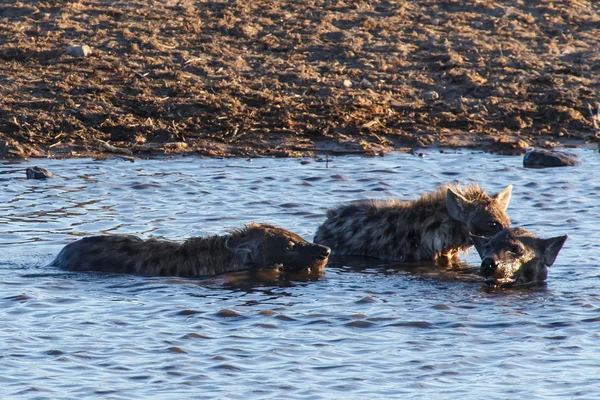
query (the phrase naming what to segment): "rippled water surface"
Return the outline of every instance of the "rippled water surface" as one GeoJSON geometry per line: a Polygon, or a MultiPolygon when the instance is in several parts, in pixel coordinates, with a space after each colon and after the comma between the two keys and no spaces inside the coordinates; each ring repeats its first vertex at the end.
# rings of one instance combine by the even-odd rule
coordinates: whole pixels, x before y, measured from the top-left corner
{"type": "MultiPolygon", "coordinates": [[[[574,168],[522,169],[521,158],[465,152],[452,154],[429,152],[424,158],[400,154],[377,158],[337,157],[327,164],[313,160],[282,159],[226,160],[191,158],[140,160],[35,160],[29,163],[0,163],[0,300],[1,304],[0,351],[0,398],[39,399],[107,398],[122,399],[222,398],[227,399],[272,398],[314,399],[323,398],[490,398],[495,399],[598,398],[600,391],[600,181],[598,177],[600,155],[588,150],[577,150],[584,163],[574,168]],[[183,279],[92,273],[66,273],[45,266],[64,245],[84,235],[124,233],[181,240],[190,236],[219,233],[253,220],[281,225],[311,240],[328,207],[352,199],[397,197],[410,200],[444,182],[458,180],[464,183],[475,180],[491,193],[514,184],[510,213],[514,224],[525,226],[543,237],[570,234],[550,273],[546,289],[489,292],[468,266],[462,271],[442,271],[426,265],[406,266],[359,258],[333,258],[323,274],[287,276],[240,273],[202,279],[183,279]],[[52,170],[58,177],[47,181],[26,181],[24,169],[32,164],[52,170]]],[[[464,257],[465,263],[477,267],[478,257],[473,250],[464,257]]]]}

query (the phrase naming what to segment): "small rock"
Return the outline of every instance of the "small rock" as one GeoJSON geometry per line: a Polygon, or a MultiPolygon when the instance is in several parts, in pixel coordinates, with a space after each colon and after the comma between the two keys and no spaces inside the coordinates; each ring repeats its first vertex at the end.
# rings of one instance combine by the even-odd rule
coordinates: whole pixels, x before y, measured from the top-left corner
{"type": "Polygon", "coordinates": [[[505,89],[502,87],[497,87],[493,89],[492,89],[491,93],[493,96],[500,97],[504,97],[506,93],[505,89]]]}
{"type": "Polygon", "coordinates": [[[87,45],[71,45],[73,46],[69,46],[65,52],[65,54],[70,55],[74,57],[82,58],[90,56],[92,53],[92,49],[87,45]]]}
{"type": "Polygon", "coordinates": [[[526,121],[522,118],[519,116],[514,116],[506,121],[506,124],[509,129],[514,130],[520,130],[526,128],[528,125],[526,121]]]}
{"type": "Polygon", "coordinates": [[[170,142],[163,144],[161,147],[163,151],[168,152],[180,152],[185,151],[189,147],[187,143],[185,142],[170,142]]]}
{"type": "Polygon", "coordinates": [[[343,81],[343,86],[347,88],[351,88],[353,85],[352,81],[347,79],[343,81]]]}
{"type": "Polygon", "coordinates": [[[334,42],[341,42],[345,40],[346,39],[346,35],[344,32],[340,31],[332,31],[334,32],[329,32],[323,36],[325,39],[334,42]]]}
{"type": "Polygon", "coordinates": [[[234,28],[234,33],[236,33],[241,36],[244,36],[248,38],[256,38],[262,30],[262,26],[249,23],[244,23],[242,24],[238,24],[238,25],[235,30],[234,28]]]}
{"type": "Polygon", "coordinates": [[[528,149],[523,159],[523,166],[529,168],[561,167],[566,166],[573,166],[579,164],[580,162],[579,158],[574,154],[562,151],[555,150],[533,149],[528,149]]]}
{"type": "Polygon", "coordinates": [[[365,78],[363,78],[360,83],[361,87],[364,88],[373,88],[373,84],[365,78]]]}
{"type": "Polygon", "coordinates": [[[44,180],[48,178],[54,177],[54,174],[53,174],[45,169],[35,166],[34,167],[30,167],[26,168],[26,173],[27,179],[35,179],[44,180]]]}
{"type": "Polygon", "coordinates": [[[518,138],[514,136],[506,135],[502,135],[493,138],[493,143],[491,147],[491,151],[501,154],[509,155],[521,155],[525,153],[526,149],[532,146],[532,145],[524,140],[518,138]]]}
{"type": "Polygon", "coordinates": [[[423,93],[423,99],[429,101],[435,100],[439,99],[439,94],[435,91],[431,90],[433,91],[427,91],[423,93]]]}
{"type": "Polygon", "coordinates": [[[526,149],[529,147],[529,143],[523,140],[519,139],[514,143],[514,147],[517,149],[526,149]]]}

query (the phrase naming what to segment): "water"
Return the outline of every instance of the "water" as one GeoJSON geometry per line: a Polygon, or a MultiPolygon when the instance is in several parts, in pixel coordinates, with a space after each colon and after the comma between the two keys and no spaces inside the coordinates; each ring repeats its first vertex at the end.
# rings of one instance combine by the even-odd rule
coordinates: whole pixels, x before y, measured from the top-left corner
{"type": "Polygon", "coordinates": [[[600,181],[594,172],[600,168],[600,155],[588,150],[576,150],[584,162],[580,167],[537,170],[521,168],[521,158],[465,152],[452,154],[428,152],[424,158],[401,154],[378,158],[339,157],[328,163],[293,159],[217,160],[192,157],[135,161],[51,160],[0,164],[0,319],[0,397],[15,399],[61,399],[84,398],[130,399],[214,398],[245,399],[481,398],[597,398],[600,388],[600,310],[599,225],[600,181]],[[359,258],[333,258],[323,274],[315,276],[279,276],[239,273],[204,279],[157,278],[95,273],[68,273],[44,267],[64,245],[81,236],[104,233],[124,233],[181,240],[193,235],[219,234],[250,220],[279,224],[311,240],[328,207],[349,199],[397,197],[411,199],[445,181],[479,181],[488,192],[497,192],[510,183],[515,186],[509,212],[515,225],[525,226],[544,238],[569,233],[569,238],[550,271],[547,289],[485,291],[479,278],[471,274],[479,260],[474,250],[465,255],[466,271],[439,271],[425,265],[409,267],[359,258]],[[33,165],[46,168],[60,176],[46,181],[25,181],[24,168],[33,165]]]}

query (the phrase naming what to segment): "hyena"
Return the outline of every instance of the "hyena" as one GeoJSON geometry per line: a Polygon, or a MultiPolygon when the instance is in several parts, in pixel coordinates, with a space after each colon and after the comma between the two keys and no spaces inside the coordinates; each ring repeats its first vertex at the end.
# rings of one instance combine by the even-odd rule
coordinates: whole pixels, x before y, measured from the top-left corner
{"type": "Polygon", "coordinates": [[[254,268],[274,268],[294,270],[323,268],[326,264],[331,251],[328,247],[307,242],[297,234],[275,226],[264,224],[251,223],[241,228],[230,231],[228,235],[191,238],[182,243],[152,239],[143,240],[135,236],[127,235],[94,236],[81,239],[65,246],[50,265],[68,270],[81,271],[96,271],[126,273],[154,276],[171,276],[196,277],[254,268]]]}
{"type": "Polygon", "coordinates": [[[455,185],[446,185],[433,192],[422,195],[419,199],[411,201],[393,200],[360,200],[341,205],[329,210],[327,214],[327,219],[318,229],[314,239],[315,243],[323,244],[331,248],[335,254],[368,256],[405,262],[424,260],[434,260],[445,263],[458,261],[458,254],[471,246],[469,234],[491,236],[502,229],[510,226],[510,220],[505,211],[510,201],[512,186],[507,187],[495,196],[489,196],[477,185],[462,187],[455,185]]]}
{"type": "Polygon", "coordinates": [[[540,284],[547,280],[548,269],[554,262],[568,236],[566,235],[545,239],[538,238],[535,234],[526,229],[518,228],[504,229],[490,238],[475,236],[471,238],[482,260],[480,271],[481,275],[485,278],[486,284],[492,287],[507,287],[519,285],[540,284]]]}

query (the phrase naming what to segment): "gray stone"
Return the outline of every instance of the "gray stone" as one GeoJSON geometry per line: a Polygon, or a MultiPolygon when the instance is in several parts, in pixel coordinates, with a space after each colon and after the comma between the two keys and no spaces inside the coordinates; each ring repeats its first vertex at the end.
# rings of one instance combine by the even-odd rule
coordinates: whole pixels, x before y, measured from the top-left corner
{"type": "Polygon", "coordinates": [[[92,54],[92,49],[87,45],[71,45],[73,46],[69,46],[65,52],[65,54],[81,58],[87,57],[92,54]]]}
{"type": "Polygon", "coordinates": [[[428,101],[438,100],[440,96],[439,95],[436,91],[430,90],[432,91],[425,91],[422,96],[423,98],[424,99],[428,101]]]}
{"type": "Polygon", "coordinates": [[[528,149],[523,159],[523,166],[529,168],[539,168],[554,167],[573,166],[579,164],[580,162],[579,158],[574,154],[562,151],[555,150],[533,149],[528,149]]]}
{"type": "Polygon", "coordinates": [[[26,168],[26,173],[27,179],[35,179],[44,180],[48,178],[54,177],[54,175],[50,172],[45,169],[40,167],[34,166],[35,167],[30,167],[26,168]]]}

